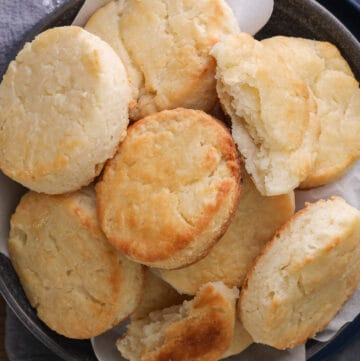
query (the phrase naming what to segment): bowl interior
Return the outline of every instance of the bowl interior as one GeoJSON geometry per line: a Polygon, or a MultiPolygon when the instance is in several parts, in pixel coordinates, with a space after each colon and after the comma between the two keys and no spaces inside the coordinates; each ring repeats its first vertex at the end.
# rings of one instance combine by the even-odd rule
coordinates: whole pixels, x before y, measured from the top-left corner
{"type": "MultiPolygon", "coordinates": [[[[275,0],[275,6],[273,15],[268,24],[256,35],[259,39],[277,35],[296,36],[329,41],[338,46],[344,56],[348,61],[357,78],[360,79],[360,50],[359,43],[341,23],[323,8],[311,0],[275,0]]],[[[22,322],[34,335],[59,356],[67,361],[96,361],[89,341],[82,341],[70,340],[55,333],[48,328],[36,317],[36,313],[29,304],[26,298],[9,259],[4,255],[0,253],[0,290],[10,307],[22,322]]],[[[7,239],[9,218],[25,189],[16,184],[0,174],[0,199],[6,199],[0,203],[0,238],[7,239]]],[[[38,33],[50,27],[70,24],[84,0],[67,1],[63,5],[40,22],[33,29],[23,41],[29,41],[38,33]]],[[[308,343],[308,358],[312,360],[320,360],[328,353],[341,346],[354,330],[359,328],[360,319],[344,330],[331,344],[322,344],[308,343]]],[[[236,361],[236,356],[231,359],[236,361]]],[[[0,249],[2,253],[7,251],[0,249]]]]}

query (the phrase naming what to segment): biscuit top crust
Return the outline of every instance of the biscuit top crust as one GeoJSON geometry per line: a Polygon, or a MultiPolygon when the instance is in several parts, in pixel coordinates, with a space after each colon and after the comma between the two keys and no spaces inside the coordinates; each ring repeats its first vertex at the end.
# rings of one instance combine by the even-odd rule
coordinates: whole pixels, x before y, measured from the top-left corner
{"type": "Polygon", "coordinates": [[[213,247],[205,258],[187,267],[177,270],[157,270],[162,278],[169,283],[181,293],[194,295],[203,284],[215,281],[221,281],[229,287],[241,287],[247,272],[265,244],[272,238],[279,227],[289,220],[294,212],[295,206],[294,191],[286,195],[267,197],[261,196],[247,173],[243,169],[242,174],[242,186],[240,203],[232,221],[227,231],[217,244],[213,247]]]}
{"type": "Polygon", "coordinates": [[[216,103],[215,78],[215,61],[208,55],[211,48],[225,35],[235,33],[239,31],[237,22],[231,10],[224,0],[144,0],[140,1],[124,0],[111,2],[96,12],[90,19],[85,28],[108,42],[118,54],[125,64],[133,91],[133,97],[137,104],[130,113],[132,119],[137,120],[156,112],[166,109],[173,109],[179,107],[199,109],[209,111],[216,103]]]}
{"type": "Polygon", "coordinates": [[[240,188],[240,165],[236,148],[229,132],[220,122],[201,111],[182,109],[164,111],[143,119],[129,128],[127,137],[121,145],[115,158],[108,163],[102,179],[96,187],[100,222],[105,233],[112,244],[131,258],[145,264],[174,268],[190,263],[205,255],[208,249],[224,232],[237,206],[240,188]],[[180,261],[175,258],[182,252],[180,261]]]}
{"type": "Polygon", "coordinates": [[[263,45],[277,52],[302,78],[308,85],[317,104],[318,114],[321,126],[321,134],[319,140],[319,152],[313,169],[309,176],[302,184],[301,188],[312,188],[333,181],[351,166],[360,157],[360,144],[359,140],[360,128],[360,93],[359,84],[346,61],[336,47],[329,43],[299,38],[278,36],[261,41],[263,45]]]}
{"type": "Polygon", "coordinates": [[[65,195],[53,196],[29,192],[22,199],[11,219],[11,229],[9,239],[9,249],[12,262],[20,279],[25,292],[32,306],[36,308],[39,316],[50,328],[61,334],[71,338],[84,339],[98,335],[115,326],[130,314],[139,304],[143,289],[144,277],[142,266],[130,261],[108,243],[98,223],[96,211],[95,191],[91,188],[85,188],[78,192],[65,195]]]}
{"type": "Polygon", "coordinates": [[[360,279],[360,212],[346,203],[342,198],[334,197],[327,201],[322,200],[312,204],[308,204],[306,208],[300,211],[278,231],[277,235],[265,247],[249,273],[242,289],[238,310],[244,326],[256,342],[266,344],[280,349],[291,348],[301,344],[326,327],[354,291],[360,279]]]}
{"type": "Polygon", "coordinates": [[[128,106],[130,99],[130,89],[124,67],[112,48],[99,38],[78,27],[70,26],[50,29],[37,36],[31,43],[27,43],[10,65],[0,86],[0,168],[10,177],[37,192],[56,194],[72,191],[90,183],[101,170],[103,163],[113,155],[118,144],[125,136],[128,123],[128,106]]]}

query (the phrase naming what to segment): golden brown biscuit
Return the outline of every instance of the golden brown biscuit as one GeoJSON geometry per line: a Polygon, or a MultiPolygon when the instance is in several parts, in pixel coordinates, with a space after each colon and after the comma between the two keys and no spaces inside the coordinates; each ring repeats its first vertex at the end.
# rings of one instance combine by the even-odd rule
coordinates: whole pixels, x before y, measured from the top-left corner
{"type": "Polygon", "coordinates": [[[181,293],[194,294],[203,284],[214,281],[222,281],[229,287],[240,287],[248,270],[266,242],[272,238],[278,228],[291,218],[295,208],[293,191],[287,195],[268,197],[261,196],[247,173],[242,171],[243,178],[241,199],[233,220],[223,237],[210,251],[206,257],[198,262],[185,268],[177,270],[158,270],[159,275],[181,293]]]}
{"type": "Polygon", "coordinates": [[[316,105],[306,85],[298,75],[274,52],[257,41],[247,34],[242,33],[237,35],[228,36],[214,47],[211,53],[217,61],[217,90],[223,107],[232,119],[232,134],[245,161],[246,169],[253,179],[257,188],[262,195],[270,196],[290,193],[294,189],[309,175],[317,155],[317,142],[319,135],[319,122],[316,116],[316,105]]]}
{"type": "Polygon", "coordinates": [[[329,43],[306,39],[278,36],[262,41],[264,45],[276,51],[303,79],[309,86],[317,103],[318,113],[321,126],[321,133],[319,141],[319,152],[311,174],[301,183],[300,188],[310,188],[319,186],[333,181],[343,174],[360,156],[360,144],[359,140],[360,128],[360,93],[359,84],[352,73],[349,66],[336,47],[329,43]]]}
{"type": "Polygon", "coordinates": [[[151,312],[159,310],[173,306],[181,303],[189,297],[181,295],[173,288],[167,283],[160,278],[153,274],[152,272],[148,271],[146,274],[146,279],[144,293],[141,302],[134,312],[131,315],[131,319],[134,320],[141,319],[147,317],[151,312]]]}
{"type": "Polygon", "coordinates": [[[39,318],[55,331],[70,338],[85,339],[95,336],[115,326],[130,314],[139,304],[143,290],[144,276],[142,266],[130,261],[110,246],[100,228],[97,219],[95,205],[95,193],[90,187],[75,193],[61,196],[51,196],[30,192],[23,197],[11,219],[11,228],[9,242],[9,248],[11,259],[26,294],[31,304],[37,311],[39,318]]]}
{"type": "Polygon", "coordinates": [[[111,45],[125,64],[133,92],[133,97],[136,102],[130,113],[132,119],[137,120],[162,110],[180,107],[199,109],[210,111],[217,99],[215,87],[215,62],[209,55],[210,48],[225,35],[239,32],[237,22],[231,10],[224,0],[145,0],[141,1],[127,0],[119,0],[111,2],[96,12],[90,19],[85,28],[100,37],[111,45]]]}
{"type": "Polygon", "coordinates": [[[57,194],[74,191],[91,182],[100,172],[105,161],[113,156],[119,143],[125,136],[128,123],[128,106],[130,99],[130,89],[124,67],[112,48],[99,38],[78,27],[71,26],[50,29],[37,36],[31,43],[27,43],[10,65],[0,86],[0,168],[5,174],[27,187],[38,192],[57,194]]]}
{"type": "Polygon", "coordinates": [[[179,361],[217,361],[230,345],[234,332],[235,310],[235,299],[238,293],[236,289],[230,290],[220,282],[204,285],[193,301],[186,301],[181,305],[154,312],[144,319],[130,322],[126,336],[117,341],[117,346],[123,357],[132,361],[162,361],[166,360],[179,361]]]}
{"type": "Polygon", "coordinates": [[[107,165],[101,182],[97,183],[97,200],[100,223],[110,242],[132,260],[154,267],[170,269],[178,268],[193,263],[206,255],[209,250],[225,232],[238,204],[240,188],[240,164],[236,147],[227,129],[218,121],[201,111],[182,109],[161,112],[145,118],[130,127],[126,138],[120,146],[118,154],[107,165]]]}
{"type": "Polygon", "coordinates": [[[291,348],[304,343],[318,332],[324,329],[355,290],[360,279],[360,212],[347,204],[343,199],[334,197],[327,201],[322,200],[313,204],[309,204],[289,221],[265,247],[262,254],[257,260],[253,268],[249,273],[245,282],[238,305],[238,311],[244,326],[256,343],[263,343],[279,349],[291,348]]]}

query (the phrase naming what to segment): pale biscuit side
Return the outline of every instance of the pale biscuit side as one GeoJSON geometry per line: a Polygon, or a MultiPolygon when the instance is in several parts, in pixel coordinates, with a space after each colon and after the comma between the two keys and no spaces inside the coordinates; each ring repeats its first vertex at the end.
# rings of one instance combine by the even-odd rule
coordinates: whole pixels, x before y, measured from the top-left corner
{"type": "Polygon", "coordinates": [[[143,267],[128,260],[109,245],[98,224],[95,207],[95,195],[93,189],[85,189],[79,192],[62,196],[51,196],[30,192],[23,197],[12,218],[9,245],[11,259],[29,301],[36,310],[39,318],[55,331],[67,337],[81,339],[93,337],[117,325],[135,309],[140,301],[144,284],[143,267]]]}
{"type": "Polygon", "coordinates": [[[240,202],[234,218],[225,234],[217,244],[213,247],[205,258],[187,267],[177,270],[157,270],[158,274],[181,293],[195,294],[203,284],[214,281],[222,281],[229,287],[240,287],[248,270],[266,242],[271,239],[279,227],[283,225],[294,213],[295,205],[293,192],[287,195],[268,197],[261,196],[247,173],[242,170],[242,188],[240,202]]]}
{"type": "Polygon", "coordinates": [[[145,279],[146,279],[144,292],[141,301],[139,305],[136,309],[131,315],[131,319],[134,320],[145,318],[152,312],[180,304],[189,297],[180,294],[172,287],[167,283],[149,271],[147,271],[145,279]]]}
{"type": "Polygon", "coordinates": [[[221,359],[225,359],[231,356],[239,354],[249,347],[253,342],[252,338],[249,334],[245,329],[241,322],[236,318],[235,322],[233,338],[229,348],[227,350],[222,356],[221,359]]]}
{"type": "Polygon", "coordinates": [[[29,188],[36,191],[53,194],[69,192],[88,184],[99,174],[105,161],[113,156],[118,144],[125,136],[128,123],[128,106],[130,99],[130,90],[125,70],[121,62],[111,47],[99,38],[78,27],[71,26],[51,29],[37,36],[33,42],[27,43],[9,67],[0,86],[0,167],[5,174],[29,188]]]}
{"type": "Polygon", "coordinates": [[[349,205],[341,198],[333,198],[327,201],[322,201],[309,205],[285,225],[265,248],[250,272],[241,293],[238,311],[244,326],[256,343],[263,343],[279,349],[291,348],[304,343],[318,332],[324,329],[355,290],[360,279],[360,212],[349,205]]]}

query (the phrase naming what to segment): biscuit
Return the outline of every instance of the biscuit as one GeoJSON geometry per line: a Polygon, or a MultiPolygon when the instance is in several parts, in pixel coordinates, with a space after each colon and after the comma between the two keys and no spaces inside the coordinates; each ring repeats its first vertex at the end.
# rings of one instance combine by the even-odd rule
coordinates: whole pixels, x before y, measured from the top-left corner
{"type": "Polygon", "coordinates": [[[134,320],[141,319],[147,317],[151,312],[159,310],[175,305],[182,303],[188,297],[181,295],[173,288],[167,283],[160,278],[155,275],[151,272],[146,272],[146,280],[145,287],[141,302],[134,312],[131,315],[131,319],[134,320]]]}
{"type": "Polygon", "coordinates": [[[135,103],[131,108],[130,115],[134,121],[156,112],[167,109],[174,109],[178,107],[200,109],[209,112],[217,101],[215,85],[215,62],[209,55],[212,46],[225,35],[239,32],[237,21],[230,8],[224,0],[145,0],[141,1],[127,0],[120,0],[111,2],[96,12],[90,19],[84,28],[100,37],[111,45],[125,64],[132,87],[132,92],[135,103]]]}
{"type": "Polygon", "coordinates": [[[222,281],[229,287],[240,287],[248,270],[266,242],[270,240],[281,225],[290,219],[294,212],[295,205],[293,192],[287,195],[264,197],[260,195],[247,173],[242,171],[243,180],[240,203],[230,226],[219,242],[213,247],[205,258],[194,264],[180,270],[158,270],[160,276],[181,293],[195,294],[201,285],[213,281],[222,281]]]}
{"type": "Polygon", "coordinates": [[[343,199],[334,197],[327,201],[322,200],[313,204],[309,204],[289,221],[265,247],[261,255],[248,275],[243,287],[238,305],[238,311],[244,326],[255,342],[269,345],[279,349],[292,348],[305,342],[327,326],[356,288],[360,278],[360,212],[346,203],[343,199]]]}
{"type": "Polygon", "coordinates": [[[309,174],[313,166],[317,152],[317,140],[319,136],[319,122],[316,116],[316,105],[306,85],[301,79],[277,54],[246,34],[242,33],[235,36],[229,36],[214,47],[211,53],[217,60],[217,90],[222,106],[232,119],[232,133],[240,152],[244,157],[247,171],[252,177],[256,186],[262,195],[269,196],[287,194],[297,187],[309,174]]]}
{"type": "Polygon", "coordinates": [[[128,106],[131,95],[125,69],[113,49],[99,38],[78,27],[70,26],[50,29],[40,34],[31,43],[27,43],[17,56],[15,61],[11,62],[0,86],[0,168],[8,176],[27,187],[38,192],[57,194],[74,191],[91,182],[100,172],[105,161],[113,156],[119,143],[125,136],[128,123],[128,106]]]}
{"type": "Polygon", "coordinates": [[[360,145],[358,137],[360,133],[360,93],[359,84],[352,73],[349,66],[336,47],[330,43],[298,38],[278,36],[273,38],[267,39],[262,42],[265,46],[276,51],[288,64],[294,68],[310,88],[317,103],[318,112],[317,112],[321,127],[321,134],[319,140],[319,152],[313,169],[309,175],[301,184],[300,188],[310,188],[320,186],[335,180],[345,172],[360,156],[360,145]]]}
{"type": "Polygon", "coordinates": [[[82,339],[93,337],[115,326],[129,315],[139,305],[144,285],[144,273],[141,265],[131,262],[110,246],[99,226],[95,208],[95,193],[93,189],[87,188],[73,194],[53,196],[29,192],[22,198],[12,218],[9,242],[9,249],[12,263],[19,277],[24,290],[31,304],[37,311],[38,317],[52,329],[58,333],[71,338],[82,339]]]}
{"type": "Polygon", "coordinates": [[[249,347],[253,342],[252,338],[251,337],[245,329],[242,324],[238,319],[235,320],[234,333],[233,338],[229,348],[227,350],[221,357],[221,359],[224,359],[229,357],[235,355],[239,354],[249,347]]]}
{"type": "Polygon", "coordinates": [[[156,361],[165,360],[188,361],[217,361],[230,345],[234,332],[235,310],[235,299],[238,293],[236,289],[231,290],[219,282],[203,286],[193,301],[186,301],[181,305],[154,312],[144,319],[131,322],[126,335],[117,341],[117,346],[123,357],[132,361],[156,361]]]}
{"type": "Polygon", "coordinates": [[[101,226],[110,242],[132,260],[153,267],[171,269],[183,267],[205,257],[209,250],[220,238],[226,230],[237,207],[240,190],[240,163],[235,145],[228,130],[217,120],[199,110],[178,109],[162,112],[149,116],[135,123],[129,128],[127,137],[120,146],[117,154],[106,166],[102,180],[96,185],[98,212],[101,226]]]}

